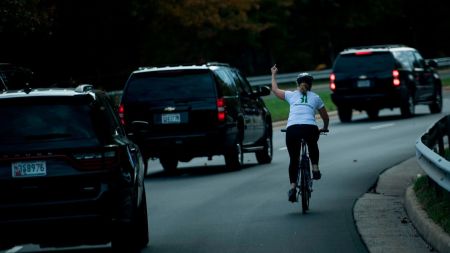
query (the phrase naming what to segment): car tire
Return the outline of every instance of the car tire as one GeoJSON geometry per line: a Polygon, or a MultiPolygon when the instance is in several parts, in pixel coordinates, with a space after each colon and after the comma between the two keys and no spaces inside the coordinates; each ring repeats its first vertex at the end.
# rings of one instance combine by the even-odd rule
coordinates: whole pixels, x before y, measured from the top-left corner
{"type": "Polygon", "coordinates": [[[255,152],[255,155],[257,160],[259,164],[266,164],[271,163],[273,156],[273,149],[272,134],[272,130],[267,124],[266,128],[266,132],[264,140],[263,149],[255,152]]]}
{"type": "Polygon", "coordinates": [[[145,189],[143,191],[142,201],[139,207],[136,207],[135,199],[134,201],[131,196],[125,198],[122,204],[122,208],[129,209],[124,212],[131,212],[131,216],[129,221],[118,221],[115,225],[113,229],[113,234],[111,242],[112,252],[126,252],[137,253],[148,244],[148,221],[146,200],[145,189]]]}
{"type": "Polygon", "coordinates": [[[436,90],[433,102],[429,105],[430,112],[434,114],[436,113],[440,113],[442,110],[442,102],[443,104],[442,97],[442,90],[440,87],[436,90]]]}
{"type": "Polygon", "coordinates": [[[240,138],[238,138],[235,142],[226,152],[225,156],[225,160],[226,168],[229,170],[238,170],[242,168],[243,162],[243,153],[242,142],[240,138]]]}
{"type": "Polygon", "coordinates": [[[168,156],[161,156],[159,159],[162,166],[165,172],[172,173],[176,171],[178,163],[178,160],[175,158],[171,158],[168,156]]]}
{"type": "Polygon", "coordinates": [[[402,94],[402,98],[400,110],[403,118],[408,118],[413,116],[415,112],[415,107],[413,97],[410,93],[409,91],[404,91],[402,94]]]}
{"type": "Polygon", "coordinates": [[[375,108],[370,109],[366,110],[366,112],[370,120],[374,120],[378,119],[379,113],[379,109],[375,108]]]}
{"type": "Polygon", "coordinates": [[[136,238],[136,245],[137,245],[139,249],[145,248],[149,242],[149,232],[148,223],[147,204],[146,197],[145,188],[143,188],[143,194],[141,204],[138,209],[137,212],[137,219],[135,225],[137,233],[136,238]]]}
{"type": "Polygon", "coordinates": [[[340,121],[344,123],[346,122],[350,122],[352,118],[352,108],[344,106],[340,106],[339,108],[338,106],[338,114],[340,121]]]}

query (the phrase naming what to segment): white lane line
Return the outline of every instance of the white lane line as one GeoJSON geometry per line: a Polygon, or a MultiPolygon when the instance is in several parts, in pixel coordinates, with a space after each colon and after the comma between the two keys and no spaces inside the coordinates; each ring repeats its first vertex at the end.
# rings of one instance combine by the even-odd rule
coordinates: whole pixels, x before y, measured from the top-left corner
{"type": "Polygon", "coordinates": [[[371,131],[372,130],[380,129],[390,127],[396,125],[393,123],[388,123],[390,124],[386,124],[370,127],[371,131]]]}
{"type": "Polygon", "coordinates": [[[6,251],[6,253],[15,253],[20,251],[23,247],[24,246],[16,246],[6,251]]]}
{"type": "Polygon", "coordinates": [[[283,147],[279,149],[280,151],[283,150],[287,150],[287,147],[283,147]]]}

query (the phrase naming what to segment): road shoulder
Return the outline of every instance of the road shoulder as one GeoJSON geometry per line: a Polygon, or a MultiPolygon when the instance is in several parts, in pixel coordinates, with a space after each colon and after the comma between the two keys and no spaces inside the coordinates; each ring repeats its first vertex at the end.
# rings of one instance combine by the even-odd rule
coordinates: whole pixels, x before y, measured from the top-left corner
{"type": "Polygon", "coordinates": [[[421,236],[414,226],[404,208],[405,202],[405,193],[407,188],[411,185],[418,174],[424,174],[413,157],[385,171],[380,175],[374,192],[365,193],[362,197],[357,200],[354,207],[354,219],[358,230],[370,253],[371,252],[430,252],[432,248],[421,236]]]}

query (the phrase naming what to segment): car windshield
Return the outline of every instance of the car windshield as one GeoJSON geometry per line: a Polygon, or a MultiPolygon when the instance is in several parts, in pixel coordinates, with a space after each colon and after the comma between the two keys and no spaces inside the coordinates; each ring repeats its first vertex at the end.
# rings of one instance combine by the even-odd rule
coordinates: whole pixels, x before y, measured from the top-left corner
{"type": "Polygon", "coordinates": [[[69,101],[62,103],[62,101],[47,101],[40,99],[32,102],[19,100],[15,101],[0,101],[0,114],[5,119],[0,126],[0,142],[6,144],[39,142],[76,140],[79,139],[91,139],[96,137],[93,122],[92,108],[88,104],[69,101]]]}
{"type": "Polygon", "coordinates": [[[341,72],[350,73],[360,73],[362,72],[367,73],[376,72],[391,71],[394,69],[395,63],[393,58],[391,54],[386,52],[387,53],[374,53],[357,55],[355,54],[348,54],[340,55],[337,59],[333,69],[335,73],[341,72]]]}
{"type": "Polygon", "coordinates": [[[213,78],[209,71],[204,70],[200,71],[165,71],[144,73],[136,74],[131,78],[129,84],[127,85],[126,100],[131,101],[142,99],[147,100],[150,98],[161,100],[167,99],[202,98],[214,96],[215,87],[213,78]]]}

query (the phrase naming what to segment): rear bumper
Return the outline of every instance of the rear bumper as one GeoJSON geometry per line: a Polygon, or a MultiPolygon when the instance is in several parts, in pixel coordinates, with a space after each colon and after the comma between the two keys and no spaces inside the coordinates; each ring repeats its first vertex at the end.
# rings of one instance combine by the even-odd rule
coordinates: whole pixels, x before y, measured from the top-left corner
{"type": "Polygon", "coordinates": [[[163,135],[157,135],[135,136],[135,141],[139,146],[145,157],[159,157],[167,154],[171,157],[188,160],[195,157],[219,155],[223,154],[228,147],[232,146],[236,139],[238,134],[237,129],[231,129],[222,128],[217,130],[202,133],[198,133],[163,135]]]}
{"type": "Polygon", "coordinates": [[[331,96],[333,103],[338,107],[347,107],[352,108],[357,110],[376,109],[391,108],[400,107],[401,103],[401,97],[400,92],[393,92],[391,93],[387,93],[365,94],[358,94],[354,95],[339,93],[332,93],[331,96]]]}
{"type": "Polygon", "coordinates": [[[106,243],[111,240],[111,233],[114,223],[122,221],[122,214],[120,206],[122,201],[119,192],[129,194],[130,189],[124,189],[119,191],[111,188],[106,184],[102,184],[99,191],[93,196],[86,198],[75,198],[64,200],[33,201],[17,199],[17,202],[0,203],[0,244],[9,244],[14,245],[28,243],[45,244],[49,245],[62,244],[72,244],[76,245],[81,243],[91,244],[106,243]]]}

